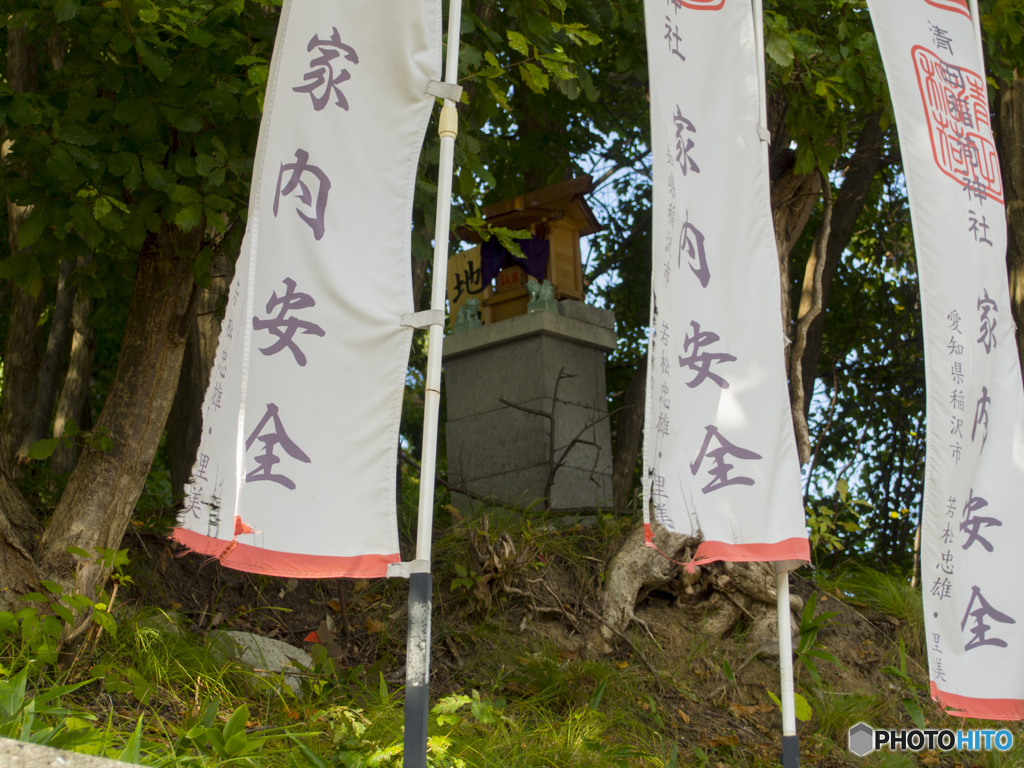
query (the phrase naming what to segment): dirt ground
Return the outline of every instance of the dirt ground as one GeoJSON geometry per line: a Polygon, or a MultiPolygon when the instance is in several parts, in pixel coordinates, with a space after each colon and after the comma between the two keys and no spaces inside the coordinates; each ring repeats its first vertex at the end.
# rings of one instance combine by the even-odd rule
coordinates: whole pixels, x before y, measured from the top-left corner
{"type": "MultiPolygon", "coordinates": [[[[748,647],[743,620],[722,638],[711,638],[699,630],[707,602],[686,602],[670,592],[652,591],[636,608],[647,629],[635,623],[621,636],[608,641],[601,637],[597,595],[603,568],[615,545],[607,540],[569,542],[538,535],[518,548],[528,559],[492,581],[485,611],[478,594],[489,585],[470,590],[452,585],[458,560],[473,565],[469,543],[461,556],[458,536],[435,568],[431,693],[437,697],[474,687],[496,690],[509,697],[528,696],[534,688],[527,678],[500,672],[517,652],[547,654],[561,663],[591,659],[635,670],[651,698],[637,697],[639,715],[655,707],[680,744],[709,750],[742,746],[749,763],[777,760],[781,715],[769,693],[779,691],[778,649],[748,647]],[[570,560],[569,549],[589,552],[583,560],[570,560]]],[[[256,576],[221,568],[218,563],[187,553],[168,539],[131,530],[126,537],[135,584],[125,599],[175,612],[199,635],[213,628],[250,631],[310,649],[310,632],[333,630],[343,666],[372,665],[394,683],[402,682],[407,613],[405,585],[397,580],[299,581],[256,576]]],[[[819,632],[818,641],[841,663],[818,662],[823,687],[832,702],[850,696],[872,701],[879,723],[892,727],[912,725],[899,703],[899,680],[880,670],[895,662],[900,621],[842,602],[837,595],[817,592],[816,612],[836,611],[840,613],[819,632]]],[[[803,763],[823,766],[866,765],[845,751],[845,724],[831,722],[823,700],[810,700],[816,715],[800,727],[803,763]]],[[[792,591],[806,601],[815,590],[813,582],[796,574],[791,579],[792,591]]],[[[929,725],[940,719],[958,727],[922,696],[929,725]]],[[[920,765],[939,765],[939,756],[914,758],[920,765]]],[[[941,755],[941,764],[955,766],[950,755],[941,755]]],[[[914,675],[927,679],[919,662],[914,675]]]]}

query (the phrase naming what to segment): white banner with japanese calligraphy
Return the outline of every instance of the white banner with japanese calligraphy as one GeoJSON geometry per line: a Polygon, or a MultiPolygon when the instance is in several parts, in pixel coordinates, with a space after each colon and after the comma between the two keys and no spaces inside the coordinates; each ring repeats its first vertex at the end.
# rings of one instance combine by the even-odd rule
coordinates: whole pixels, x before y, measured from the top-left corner
{"type": "Polygon", "coordinates": [[[400,561],[394,489],[399,425],[412,330],[401,325],[402,314],[412,312],[410,232],[416,164],[435,97],[426,94],[430,80],[440,80],[441,9],[439,0],[285,0],[270,72],[254,171],[247,231],[230,291],[216,361],[205,400],[202,440],[175,539],[191,549],[218,558],[229,568],[284,577],[384,577],[388,563],[400,561]]]}
{"type": "Polygon", "coordinates": [[[1024,519],[1019,512],[1024,493],[1024,396],[1011,316],[1006,267],[1006,229],[1001,176],[991,128],[985,76],[967,3],[963,0],[872,0],[869,5],[884,62],[896,116],[911,211],[920,282],[925,343],[928,430],[921,546],[922,583],[933,699],[965,716],[993,719],[1024,719],[1024,591],[1014,576],[1024,547],[1024,519]]]}
{"type": "Polygon", "coordinates": [[[653,546],[650,524],[652,518],[674,532],[703,536],[694,561],[805,561],[810,558],[784,361],[778,266],[763,153],[754,21],[750,2],[715,0],[647,0],[645,7],[650,74],[654,180],[653,279],[644,447],[644,504],[648,546],[653,546]]]}

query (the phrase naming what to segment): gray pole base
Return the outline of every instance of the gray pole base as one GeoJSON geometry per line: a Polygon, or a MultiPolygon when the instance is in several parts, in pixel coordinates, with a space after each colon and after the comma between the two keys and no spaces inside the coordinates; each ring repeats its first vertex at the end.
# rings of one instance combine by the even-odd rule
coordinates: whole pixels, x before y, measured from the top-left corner
{"type": "Polygon", "coordinates": [[[798,736],[794,735],[788,736],[782,735],[782,762],[783,768],[798,768],[799,764],[799,747],[798,736]]]}
{"type": "Polygon", "coordinates": [[[404,717],[405,726],[404,735],[403,768],[426,768],[429,709],[429,671],[432,599],[432,575],[428,573],[413,573],[410,577],[409,610],[404,717]]]}

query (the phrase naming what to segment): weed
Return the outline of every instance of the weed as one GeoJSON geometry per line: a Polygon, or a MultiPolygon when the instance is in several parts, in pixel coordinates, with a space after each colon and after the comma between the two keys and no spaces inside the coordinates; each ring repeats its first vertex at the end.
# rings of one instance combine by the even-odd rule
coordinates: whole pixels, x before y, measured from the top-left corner
{"type": "Polygon", "coordinates": [[[927,686],[914,680],[907,672],[907,656],[902,636],[899,640],[899,667],[887,666],[880,671],[898,678],[904,687],[901,703],[916,726],[920,729],[925,729],[924,715],[917,698],[918,692],[927,690],[927,686]]]}
{"type": "Polygon", "coordinates": [[[796,651],[797,659],[806,669],[815,685],[820,686],[822,682],[816,666],[815,659],[828,661],[842,669],[840,662],[833,654],[825,650],[823,645],[817,640],[817,635],[821,628],[827,625],[839,612],[825,612],[816,617],[814,615],[816,599],[816,593],[812,593],[805,605],[801,618],[799,633],[799,642],[796,651]]]}

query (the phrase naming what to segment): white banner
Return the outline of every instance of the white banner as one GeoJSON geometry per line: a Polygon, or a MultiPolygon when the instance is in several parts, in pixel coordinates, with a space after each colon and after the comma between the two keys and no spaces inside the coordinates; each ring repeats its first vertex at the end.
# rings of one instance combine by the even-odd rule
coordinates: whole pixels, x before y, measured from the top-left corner
{"type": "Polygon", "coordinates": [[[644,454],[644,506],[649,546],[651,517],[674,532],[704,536],[694,562],[809,560],[809,551],[784,362],[779,292],[780,281],[761,138],[758,70],[751,3],[740,0],[649,0],[645,4],[650,75],[654,181],[654,256],[644,454]]]}
{"type": "Polygon", "coordinates": [[[964,716],[993,719],[1024,719],[1024,592],[1013,576],[1024,541],[1024,523],[1019,510],[1024,493],[1024,396],[1010,310],[1006,268],[1006,228],[1001,176],[993,139],[984,70],[967,4],[964,0],[870,0],[869,6],[883,57],[896,117],[911,210],[920,282],[925,343],[928,427],[921,551],[922,580],[932,697],[964,716]]]}
{"type": "Polygon", "coordinates": [[[205,400],[202,440],[175,539],[193,550],[219,558],[229,568],[284,577],[384,577],[388,563],[400,561],[394,496],[400,415],[412,330],[401,325],[401,316],[412,311],[410,231],[416,164],[435,97],[425,94],[430,80],[440,80],[441,12],[439,0],[285,1],[270,72],[250,201],[248,227],[231,288],[216,361],[205,400]]]}

